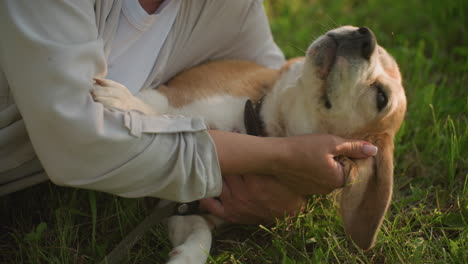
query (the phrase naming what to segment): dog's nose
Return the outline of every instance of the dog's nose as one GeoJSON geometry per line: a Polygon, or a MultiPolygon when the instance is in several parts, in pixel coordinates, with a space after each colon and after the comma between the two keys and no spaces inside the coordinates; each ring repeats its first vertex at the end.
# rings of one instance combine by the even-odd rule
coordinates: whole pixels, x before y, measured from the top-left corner
{"type": "Polygon", "coordinates": [[[375,36],[371,30],[369,28],[365,27],[361,27],[357,30],[359,35],[359,37],[355,40],[360,42],[359,44],[361,51],[362,55],[365,59],[369,59],[371,56],[376,46],[376,40],[375,36]]]}
{"type": "Polygon", "coordinates": [[[377,45],[377,42],[374,34],[369,28],[365,27],[362,27],[350,30],[348,29],[343,30],[333,31],[327,34],[331,39],[333,39],[338,47],[337,52],[337,56],[351,57],[358,58],[363,58],[366,60],[370,59],[377,45]]]}

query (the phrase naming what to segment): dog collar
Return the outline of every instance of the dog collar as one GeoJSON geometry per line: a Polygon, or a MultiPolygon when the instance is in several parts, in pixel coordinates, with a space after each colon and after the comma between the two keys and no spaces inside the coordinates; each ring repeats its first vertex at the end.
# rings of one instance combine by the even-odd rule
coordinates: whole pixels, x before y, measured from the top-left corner
{"type": "Polygon", "coordinates": [[[264,128],[264,123],[260,116],[260,110],[262,106],[263,102],[264,96],[261,98],[255,103],[253,103],[250,99],[246,101],[246,103],[244,109],[244,124],[246,129],[246,133],[249,135],[258,136],[266,136],[266,134],[264,128]]]}

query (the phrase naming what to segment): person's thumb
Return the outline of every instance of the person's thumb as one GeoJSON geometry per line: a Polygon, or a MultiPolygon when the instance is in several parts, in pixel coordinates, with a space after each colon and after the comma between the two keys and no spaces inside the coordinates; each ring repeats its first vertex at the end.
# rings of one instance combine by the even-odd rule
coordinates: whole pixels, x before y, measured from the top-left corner
{"type": "Polygon", "coordinates": [[[340,139],[338,141],[333,154],[336,156],[340,155],[352,158],[365,158],[376,155],[378,151],[378,147],[375,146],[370,143],[364,141],[354,140],[348,140],[340,139]]]}

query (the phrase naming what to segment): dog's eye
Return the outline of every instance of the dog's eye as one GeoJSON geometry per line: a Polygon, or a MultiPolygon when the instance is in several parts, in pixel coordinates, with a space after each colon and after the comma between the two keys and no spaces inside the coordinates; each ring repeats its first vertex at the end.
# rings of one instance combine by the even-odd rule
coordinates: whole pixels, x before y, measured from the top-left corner
{"type": "Polygon", "coordinates": [[[381,86],[379,85],[375,85],[377,90],[376,97],[377,107],[378,111],[380,111],[386,107],[388,102],[388,98],[386,94],[383,90],[381,86]]]}

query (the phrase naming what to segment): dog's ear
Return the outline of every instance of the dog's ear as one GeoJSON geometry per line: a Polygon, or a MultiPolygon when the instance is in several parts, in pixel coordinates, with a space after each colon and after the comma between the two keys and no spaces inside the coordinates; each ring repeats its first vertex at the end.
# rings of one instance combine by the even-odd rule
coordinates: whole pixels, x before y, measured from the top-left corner
{"type": "Polygon", "coordinates": [[[387,134],[380,134],[366,139],[370,142],[379,147],[378,154],[372,158],[350,161],[353,163],[350,167],[346,185],[341,192],[340,211],[344,223],[345,231],[359,247],[365,250],[369,249],[373,246],[384,217],[390,203],[393,187],[393,138],[387,134]]]}

